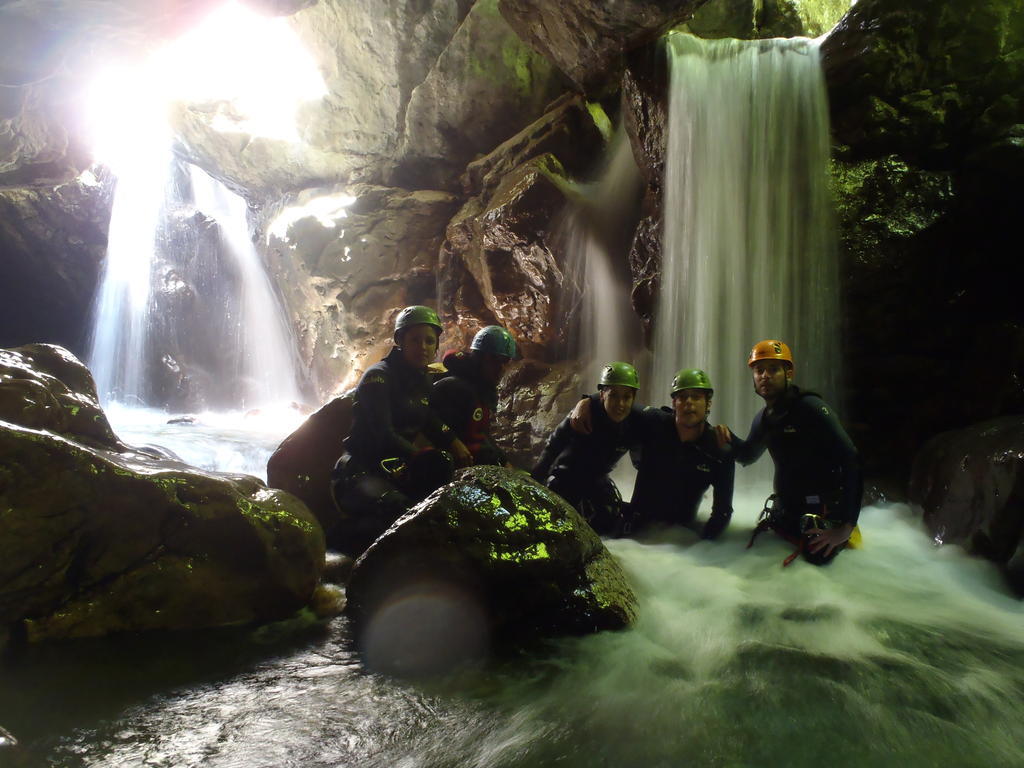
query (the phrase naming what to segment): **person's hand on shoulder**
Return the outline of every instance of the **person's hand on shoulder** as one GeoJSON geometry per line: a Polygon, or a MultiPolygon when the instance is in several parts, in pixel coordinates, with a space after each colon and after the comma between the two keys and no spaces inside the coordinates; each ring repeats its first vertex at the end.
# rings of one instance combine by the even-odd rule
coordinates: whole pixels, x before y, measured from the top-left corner
{"type": "Polygon", "coordinates": [[[585,397],[578,401],[570,414],[570,425],[574,431],[583,434],[591,434],[592,430],[591,409],[591,402],[589,397],[585,397]]]}

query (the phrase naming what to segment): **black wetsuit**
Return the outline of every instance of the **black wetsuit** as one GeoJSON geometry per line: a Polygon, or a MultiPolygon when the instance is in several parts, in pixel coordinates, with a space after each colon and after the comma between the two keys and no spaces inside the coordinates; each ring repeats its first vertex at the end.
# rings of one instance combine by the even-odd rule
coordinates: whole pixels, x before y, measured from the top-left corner
{"type": "MultiPolygon", "coordinates": [[[[771,408],[765,407],[755,416],[747,440],[733,438],[732,445],[736,460],[745,466],[754,463],[767,448],[775,464],[774,488],[777,506],[770,520],[771,528],[792,540],[800,540],[800,519],[806,513],[823,514],[833,526],[858,523],[863,487],[861,465],[857,451],[832,409],[817,394],[801,392],[797,386],[790,386],[771,408]]],[[[805,553],[806,560],[820,564],[831,559],[805,553]]]]}
{"type": "Polygon", "coordinates": [[[332,491],[341,516],[342,548],[351,554],[359,554],[412,505],[451,479],[453,460],[446,450],[456,436],[429,406],[431,381],[427,372],[408,366],[400,349],[395,348],[380,362],[367,369],[355,390],[351,433],[345,441],[346,451],[335,468],[332,491]],[[425,450],[413,444],[419,434],[434,448],[425,450]]]}
{"type": "Polygon", "coordinates": [[[507,456],[495,443],[490,435],[491,420],[497,408],[498,400],[496,385],[481,378],[479,361],[469,352],[450,352],[444,356],[444,364],[450,374],[434,383],[430,397],[430,405],[444,422],[452,428],[473,456],[475,464],[488,464],[503,465],[507,463],[507,456]]]}
{"type": "Polygon", "coordinates": [[[704,495],[709,487],[714,488],[712,514],[702,531],[703,538],[715,538],[725,529],[731,517],[735,469],[735,463],[731,453],[718,448],[713,428],[707,424],[697,440],[684,442],[679,438],[672,409],[649,407],[642,412],[642,447],[633,461],[638,470],[634,491],[629,507],[634,529],[653,523],[668,523],[692,526],[704,495]]]}
{"type": "Polygon", "coordinates": [[[603,535],[614,535],[621,532],[621,496],[609,474],[622,456],[639,442],[640,409],[635,406],[623,422],[615,423],[607,415],[599,394],[592,394],[590,398],[591,434],[581,434],[572,429],[569,417],[565,418],[553,432],[531,474],[568,501],[583,515],[597,532],[603,535]]]}

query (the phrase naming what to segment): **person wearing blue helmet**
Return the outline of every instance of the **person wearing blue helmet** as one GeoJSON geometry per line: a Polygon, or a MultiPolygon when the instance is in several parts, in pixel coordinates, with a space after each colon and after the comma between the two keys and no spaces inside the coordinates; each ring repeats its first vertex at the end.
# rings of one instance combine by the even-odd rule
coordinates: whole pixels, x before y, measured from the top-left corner
{"type": "Polygon", "coordinates": [[[449,425],[471,454],[475,464],[508,465],[507,454],[495,443],[490,434],[492,420],[498,406],[497,388],[506,366],[516,357],[517,349],[514,337],[505,327],[490,325],[479,330],[473,338],[468,351],[449,351],[441,360],[448,374],[434,383],[429,402],[443,422],[449,425]]]}

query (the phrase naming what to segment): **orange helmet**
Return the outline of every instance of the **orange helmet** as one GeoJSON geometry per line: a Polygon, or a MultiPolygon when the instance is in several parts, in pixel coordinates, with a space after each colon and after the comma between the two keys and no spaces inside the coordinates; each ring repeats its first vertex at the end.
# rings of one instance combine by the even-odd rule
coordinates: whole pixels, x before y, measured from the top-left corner
{"type": "Polygon", "coordinates": [[[780,360],[789,364],[790,368],[794,366],[794,362],[791,350],[783,341],[771,339],[758,342],[752,349],[748,361],[748,366],[751,367],[759,360],[780,360]]]}

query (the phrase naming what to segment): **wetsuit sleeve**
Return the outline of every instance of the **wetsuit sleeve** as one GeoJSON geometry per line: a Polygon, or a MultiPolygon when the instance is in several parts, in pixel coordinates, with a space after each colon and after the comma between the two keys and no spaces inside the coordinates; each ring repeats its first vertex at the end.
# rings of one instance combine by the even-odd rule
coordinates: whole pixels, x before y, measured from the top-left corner
{"type": "Polygon", "coordinates": [[[369,456],[386,457],[408,457],[415,453],[415,447],[394,430],[390,400],[390,390],[387,373],[377,370],[369,370],[360,382],[356,390],[356,418],[361,422],[358,429],[359,443],[369,456]]]}
{"type": "Polygon", "coordinates": [[[805,396],[801,404],[806,408],[809,420],[816,433],[821,435],[822,444],[829,446],[833,461],[840,473],[842,489],[838,508],[829,518],[856,525],[858,519],[863,491],[863,479],[859,453],[832,409],[816,396],[805,396]]]}
{"type": "Polygon", "coordinates": [[[434,447],[443,449],[447,449],[457,437],[456,433],[439,416],[433,409],[428,408],[422,431],[427,438],[434,447]]]}
{"type": "MultiPolygon", "coordinates": [[[[657,451],[656,445],[663,430],[664,416],[664,411],[654,406],[648,406],[641,409],[635,419],[636,428],[634,441],[630,446],[630,457],[634,468],[639,470],[643,457],[644,451],[657,451]]],[[[631,414],[629,418],[633,419],[635,415],[631,414]]]]}
{"type": "Polygon", "coordinates": [[[456,377],[450,376],[436,381],[431,388],[430,401],[430,406],[440,420],[459,434],[472,417],[472,411],[475,401],[471,393],[456,377]]]}
{"type": "Polygon", "coordinates": [[[543,483],[547,478],[554,462],[570,443],[573,433],[569,417],[566,417],[552,433],[537,463],[531,472],[531,476],[543,483]]]}
{"type": "Polygon", "coordinates": [[[721,515],[727,518],[731,517],[733,511],[732,500],[734,488],[735,468],[735,462],[729,457],[719,462],[715,476],[712,483],[713,491],[713,498],[712,515],[717,516],[721,515]]]}
{"type": "Polygon", "coordinates": [[[734,434],[731,443],[733,458],[744,466],[748,466],[757,460],[763,454],[767,447],[766,437],[767,433],[764,423],[764,410],[760,410],[754,418],[747,438],[743,440],[734,434]]]}

